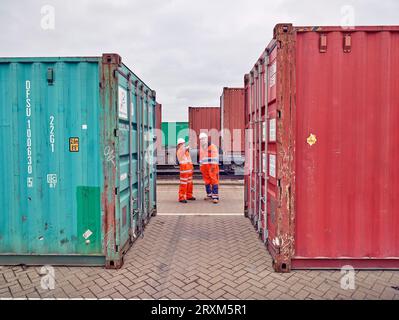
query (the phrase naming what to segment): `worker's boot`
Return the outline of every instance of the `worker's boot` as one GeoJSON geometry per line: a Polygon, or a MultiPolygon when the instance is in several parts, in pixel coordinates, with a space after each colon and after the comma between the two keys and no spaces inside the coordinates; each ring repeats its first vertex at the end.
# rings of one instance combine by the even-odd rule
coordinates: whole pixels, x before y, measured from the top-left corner
{"type": "Polygon", "coordinates": [[[187,200],[179,200],[180,203],[187,203],[187,200]]]}
{"type": "Polygon", "coordinates": [[[193,197],[187,200],[191,201],[195,201],[196,199],[197,198],[193,197]]]}
{"type": "Polygon", "coordinates": [[[219,202],[219,200],[217,199],[213,199],[213,203],[216,204],[220,203],[219,202]]]}

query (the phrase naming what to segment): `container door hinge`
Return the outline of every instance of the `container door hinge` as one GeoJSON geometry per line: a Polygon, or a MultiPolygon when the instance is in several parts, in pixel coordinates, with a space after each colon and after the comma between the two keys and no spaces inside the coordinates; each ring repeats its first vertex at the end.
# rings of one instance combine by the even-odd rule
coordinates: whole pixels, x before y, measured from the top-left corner
{"type": "Polygon", "coordinates": [[[115,195],[118,195],[118,188],[115,188],[115,195]]]}
{"type": "Polygon", "coordinates": [[[117,137],[119,136],[119,130],[118,129],[114,129],[114,136],[117,137]]]}

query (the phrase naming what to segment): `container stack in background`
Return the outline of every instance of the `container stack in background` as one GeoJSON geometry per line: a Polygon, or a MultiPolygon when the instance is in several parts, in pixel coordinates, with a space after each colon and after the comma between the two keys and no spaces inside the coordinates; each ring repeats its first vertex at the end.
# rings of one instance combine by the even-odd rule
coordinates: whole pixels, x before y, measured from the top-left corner
{"type": "Polygon", "coordinates": [[[243,171],[245,160],[245,106],[244,104],[245,92],[244,88],[229,88],[225,87],[220,98],[221,144],[221,156],[223,160],[223,167],[226,172],[237,175],[244,175],[243,171]]]}
{"type": "Polygon", "coordinates": [[[0,174],[7,183],[7,192],[0,193],[0,265],[14,264],[39,265],[98,265],[114,268],[122,267],[124,255],[135,239],[143,233],[144,226],[156,212],[156,162],[154,158],[155,93],[128,68],[117,54],[105,54],[101,57],[55,58],[0,58],[0,134],[1,156],[0,174]]]}
{"type": "Polygon", "coordinates": [[[177,141],[180,137],[188,141],[188,122],[162,122],[162,131],[163,141],[161,151],[163,157],[158,159],[158,163],[161,165],[165,165],[168,167],[176,165],[176,149],[177,141]],[[163,158],[164,160],[165,161],[161,162],[163,158]]]}
{"type": "Polygon", "coordinates": [[[155,123],[156,123],[155,127],[156,131],[155,134],[156,138],[156,142],[155,147],[156,145],[156,154],[157,164],[160,163],[164,163],[165,161],[165,157],[162,146],[163,146],[162,124],[162,104],[157,103],[155,107],[155,123]]]}
{"type": "Polygon", "coordinates": [[[399,80],[399,27],[360,27],[346,30],[340,27],[293,27],[290,23],[275,26],[274,37],[245,79],[245,100],[247,139],[246,151],[245,210],[272,254],[275,271],[288,272],[292,269],[327,268],[340,268],[347,265],[357,268],[388,269],[399,268],[399,170],[397,163],[399,158],[399,80]]]}
{"type": "Polygon", "coordinates": [[[199,134],[203,132],[207,133],[211,140],[216,146],[220,146],[220,107],[188,107],[188,114],[190,134],[190,147],[193,149],[197,149],[199,145],[199,134]]]}

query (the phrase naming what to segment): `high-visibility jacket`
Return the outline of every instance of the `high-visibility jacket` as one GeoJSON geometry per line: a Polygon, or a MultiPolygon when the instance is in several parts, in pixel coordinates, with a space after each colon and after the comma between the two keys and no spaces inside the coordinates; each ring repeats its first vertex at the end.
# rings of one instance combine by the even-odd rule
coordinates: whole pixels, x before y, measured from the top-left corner
{"type": "Polygon", "coordinates": [[[179,163],[180,174],[179,195],[179,200],[187,200],[193,198],[193,166],[189,150],[183,145],[177,149],[176,153],[177,159],[179,163]]]}
{"type": "Polygon", "coordinates": [[[208,198],[219,199],[218,184],[219,186],[219,152],[217,147],[213,144],[208,144],[208,147],[203,149],[200,145],[200,170],[202,174],[205,185],[206,191],[208,198]]]}
{"type": "Polygon", "coordinates": [[[191,167],[193,166],[190,153],[188,149],[183,145],[182,146],[178,148],[176,153],[178,162],[181,170],[183,169],[183,170],[187,167],[191,167]]]}
{"type": "Polygon", "coordinates": [[[200,166],[202,166],[208,164],[214,164],[218,165],[219,163],[219,152],[217,146],[213,144],[209,143],[207,149],[203,149],[201,145],[200,148],[200,156],[199,158],[200,162],[200,166]]]}

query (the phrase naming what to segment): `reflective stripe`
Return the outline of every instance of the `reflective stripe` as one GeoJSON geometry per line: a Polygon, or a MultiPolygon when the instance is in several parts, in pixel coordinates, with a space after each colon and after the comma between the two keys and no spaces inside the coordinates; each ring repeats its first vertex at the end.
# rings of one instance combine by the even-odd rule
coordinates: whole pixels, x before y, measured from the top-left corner
{"type": "Polygon", "coordinates": [[[180,173],[190,173],[193,171],[191,170],[182,170],[184,171],[180,171],[180,173]]]}
{"type": "Polygon", "coordinates": [[[200,163],[200,165],[211,164],[219,164],[219,162],[217,161],[206,161],[208,162],[204,162],[200,163]]]}
{"type": "Polygon", "coordinates": [[[203,158],[199,161],[204,161],[202,162],[207,161],[212,161],[213,160],[217,161],[220,159],[217,157],[205,157],[203,158]]]}
{"type": "Polygon", "coordinates": [[[179,180],[184,182],[190,180],[187,178],[179,178],[181,179],[179,180]]]}
{"type": "Polygon", "coordinates": [[[190,161],[186,160],[182,161],[179,161],[179,164],[185,164],[192,163],[190,161]]]}
{"type": "Polygon", "coordinates": [[[180,182],[180,184],[185,185],[189,184],[186,182],[180,182]]]}

